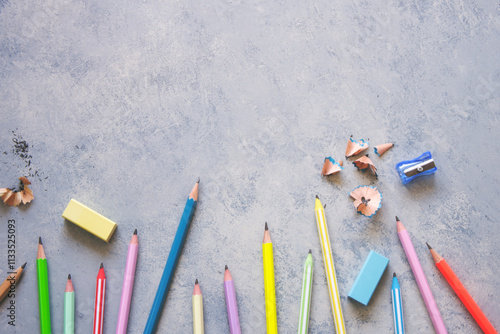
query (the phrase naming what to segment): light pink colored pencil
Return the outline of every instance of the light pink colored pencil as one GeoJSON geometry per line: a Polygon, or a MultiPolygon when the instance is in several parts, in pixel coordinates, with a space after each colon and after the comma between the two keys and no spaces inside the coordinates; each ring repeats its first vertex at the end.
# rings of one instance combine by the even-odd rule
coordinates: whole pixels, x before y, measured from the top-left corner
{"type": "Polygon", "coordinates": [[[447,331],[435,301],[421,265],[413,245],[411,241],[409,233],[400,221],[398,217],[396,217],[398,235],[412,270],[421,294],[437,334],[447,334],[447,331]]]}
{"type": "Polygon", "coordinates": [[[118,319],[116,330],[116,334],[125,334],[127,331],[128,320],[131,302],[135,273],[136,266],[138,253],[138,243],[137,230],[136,228],[129,244],[122,290],[122,292],[119,310],[118,319]]]}

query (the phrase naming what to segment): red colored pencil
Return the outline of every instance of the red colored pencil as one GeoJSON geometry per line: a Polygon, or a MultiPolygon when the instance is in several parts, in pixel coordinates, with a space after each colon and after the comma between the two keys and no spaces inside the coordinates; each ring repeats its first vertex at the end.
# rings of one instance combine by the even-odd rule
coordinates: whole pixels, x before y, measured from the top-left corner
{"type": "Polygon", "coordinates": [[[105,271],[104,273],[103,263],[101,263],[99,271],[97,276],[96,287],[95,300],[94,313],[93,334],[102,334],[105,297],[106,280],[105,271]]]}
{"type": "Polygon", "coordinates": [[[497,332],[493,326],[475,302],[464,286],[443,257],[442,257],[428,244],[427,244],[436,266],[445,278],[477,323],[485,334],[497,334],[497,332]]]}

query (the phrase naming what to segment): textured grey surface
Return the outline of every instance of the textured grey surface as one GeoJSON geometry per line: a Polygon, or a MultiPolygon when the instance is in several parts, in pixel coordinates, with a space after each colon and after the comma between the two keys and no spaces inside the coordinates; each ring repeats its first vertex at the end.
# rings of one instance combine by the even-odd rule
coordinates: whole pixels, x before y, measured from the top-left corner
{"type": "Polygon", "coordinates": [[[500,329],[500,266],[498,244],[500,96],[500,6],[494,1],[341,1],[254,1],[47,1],[43,2],[0,0],[0,186],[11,187],[18,176],[32,174],[34,202],[16,209],[0,205],[0,276],[7,272],[7,219],[16,219],[16,263],[29,262],[16,292],[16,328],[7,324],[5,300],[0,307],[0,333],[33,333],[39,330],[35,262],[37,236],[43,237],[49,264],[53,331],[62,332],[63,293],[67,274],[72,274],[76,291],[77,333],[90,333],[95,277],[102,260],[108,276],[104,331],[111,334],[115,329],[127,246],[134,228],[139,229],[140,251],[128,332],[142,332],[188,192],[200,175],[200,200],[159,326],[162,333],[189,333],[191,329],[191,294],[195,278],[199,278],[204,296],[206,333],[228,333],[222,281],[224,264],[228,264],[235,281],[243,333],[265,333],[261,246],[264,224],[268,220],[274,242],[279,326],[281,333],[293,333],[297,327],[302,266],[309,248],[316,259],[310,330],[313,334],[334,332],[313,210],[315,193],[328,205],[326,211],[348,333],[389,333],[393,331],[390,290],[392,272],[397,272],[402,286],[408,333],[432,333],[433,327],[396,234],[394,215],[398,215],[409,230],[449,333],[481,333],[478,327],[432,263],[425,240],[444,256],[495,326],[500,329]],[[369,139],[371,146],[392,141],[398,145],[381,158],[369,153],[379,170],[379,181],[348,164],[339,176],[328,179],[319,176],[324,156],[343,157],[348,136],[369,139]],[[368,252],[372,249],[390,258],[389,266],[368,308],[345,298],[368,252]],[[118,223],[118,229],[108,245],[60,218],[71,197],[76,199],[118,223]],[[419,155],[431,149],[439,169],[436,174],[403,187],[394,169],[396,162],[419,155]],[[383,206],[372,220],[356,214],[347,193],[359,184],[375,184],[383,194],[383,206]],[[29,145],[29,158],[14,152],[13,138],[22,137],[29,145]]]}

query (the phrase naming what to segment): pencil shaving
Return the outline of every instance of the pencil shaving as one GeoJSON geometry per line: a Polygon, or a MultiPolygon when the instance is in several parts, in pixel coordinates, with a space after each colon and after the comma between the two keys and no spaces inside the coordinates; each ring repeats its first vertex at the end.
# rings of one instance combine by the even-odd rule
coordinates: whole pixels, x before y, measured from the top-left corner
{"type": "Polygon", "coordinates": [[[343,168],[343,162],[341,161],[336,162],[332,157],[326,157],[324,163],[321,173],[321,175],[325,176],[332,175],[336,173],[341,171],[343,168]]]}
{"type": "Polygon", "coordinates": [[[380,209],[381,205],[382,195],[376,187],[370,186],[359,186],[352,191],[351,191],[350,195],[355,201],[353,203],[358,213],[370,218],[380,209]]]}
{"type": "Polygon", "coordinates": [[[19,190],[14,191],[8,188],[0,188],[0,197],[4,202],[6,204],[10,206],[17,206],[22,203],[24,204],[28,203],[35,198],[32,191],[27,185],[32,183],[25,177],[20,177],[19,179],[21,183],[19,190]]]}
{"type": "Polygon", "coordinates": [[[366,155],[354,161],[353,164],[357,167],[358,171],[360,171],[364,172],[368,169],[369,169],[371,173],[377,177],[378,177],[377,173],[377,169],[374,165],[370,158],[366,155]]]}
{"type": "Polygon", "coordinates": [[[381,144],[374,147],[374,151],[378,156],[382,156],[385,152],[394,146],[394,144],[392,143],[388,143],[384,144],[381,144]]]}
{"type": "Polygon", "coordinates": [[[368,148],[369,144],[368,142],[365,142],[362,138],[359,142],[351,138],[349,138],[347,145],[346,152],[345,154],[346,158],[359,154],[359,153],[368,148]]]}

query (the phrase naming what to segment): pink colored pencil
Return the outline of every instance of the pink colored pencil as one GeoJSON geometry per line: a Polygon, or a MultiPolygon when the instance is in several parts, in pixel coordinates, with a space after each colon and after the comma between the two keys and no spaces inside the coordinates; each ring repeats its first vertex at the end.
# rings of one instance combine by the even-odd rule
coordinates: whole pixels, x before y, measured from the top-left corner
{"type": "Polygon", "coordinates": [[[126,334],[132,295],[135,273],[136,266],[138,254],[138,243],[137,230],[136,228],[129,244],[124,277],[121,298],[119,309],[117,325],[116,330],[116,334],[126,334]]]}
{"type": "Polygon", "coordinates": [[[398,217],[396,217],[398,235],[415,278],[421,294],[437,334],[447,334],[447,331],[435,301],[421,265],[413,245],[411,241],[409,233],[400,221],[398,217]]]}
{"type": "Polygon", "coordinates": [[[105,294],[106,282],[106,278],[102,262],[97,276],[96,283],[95,304],[94,311],[93,334],[102,334],[103,320],[104,308],[105,294]]]}
{"type": "Polygon", "coordinates": [[[239,319],[238,310],[235,291],[234,283],[231,274],[226,264],[225,268],[224,279],[224,286],[226,303],[227,309],[229,326],[231,334],[241,334],[240,324],[239,319]]]}

